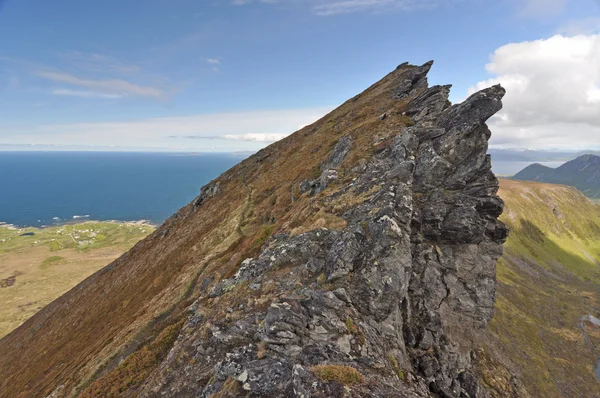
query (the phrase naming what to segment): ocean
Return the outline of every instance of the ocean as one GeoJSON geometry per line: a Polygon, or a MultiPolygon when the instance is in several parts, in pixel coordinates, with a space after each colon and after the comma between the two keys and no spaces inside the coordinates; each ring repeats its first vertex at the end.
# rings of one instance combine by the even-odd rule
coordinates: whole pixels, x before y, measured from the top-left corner
{"type": "MultiPolygon", "coordinates": [[[[24,226],[42,226],[89,220],[109,220],[132,221],[145,220],[158,225],[196,197],[201,187],[242,160],[247,155],[233,154],[130,153],[110,152],[0,152],[0,222],[24,226]]],[[[513,175],[532,162],[494,162],[493,171],[500,175],[513,175]]],[[[556,167],[563,162],[546,162],[547,166],[556,167]]]]}
{"type": "Polygon", "coordinates": [[[501,176],[511,176],[517,173],[522,170],[526,167],[534,163],[538,163],[552,168],[556,168],[560,166],[566,162],[562,161],[546,161],[548,162],[540,161],[495,161],[492,154],[492,170],[496,175],[501,176]]]}
{"type": "Polygon", "coordinates": [[[229,154],[132,153],[82,152],[0,152],[0,222],[24,226],[40,226],[87,220],[110,220],[131,221],[146,220],[158,225],[197,196],[201,187],[242,160],[247,155],[229,154]]]}

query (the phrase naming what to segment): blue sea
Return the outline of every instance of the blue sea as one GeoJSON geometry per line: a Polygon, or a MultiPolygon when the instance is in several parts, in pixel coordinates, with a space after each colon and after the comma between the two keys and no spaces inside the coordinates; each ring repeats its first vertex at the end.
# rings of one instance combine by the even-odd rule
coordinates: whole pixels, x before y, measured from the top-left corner
{"type": "MultiPolygon", "coordinates": [[[[158,225],[196,197],[201,187],[242,160],[248,154],[207,154],[95,152],[0,152],[0,222],[24,226],[39,226],[89,220],[110,220],[131,221],[146,220],[158,225]]],[[[512,175],[533,162],[494,162],[493,171],[501,175],[512,175]]],[[[563,162],[546,162],[547,166],[556,167],[563,162]]]]}
{"type": "Polygon", "coordinates": [[[492,154],[492,170],[496,175],[501,176],[513,176],[526,167],[534,163],[538,163],[552,168],[556,168],[560,166],[566,162],[562,161],[499,161],[495,161],[492,154]]]}
{"type": "Polygon", "coordinates": [[[239,162],[247,155],[229,154],[130,153],[82,152],[0,152],[0,222],[24,226],[40,226],[87,220],[114,220],[129,221],[146,220],[158,225],[197,196],[202,186],[239,162]]]}

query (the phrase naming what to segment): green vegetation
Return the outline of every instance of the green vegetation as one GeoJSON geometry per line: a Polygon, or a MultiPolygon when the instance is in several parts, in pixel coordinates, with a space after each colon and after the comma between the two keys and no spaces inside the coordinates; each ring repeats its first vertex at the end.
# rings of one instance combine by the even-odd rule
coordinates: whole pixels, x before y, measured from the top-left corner
{"type": "Polygon", "coordinates": [[[366,381],[364,376],[356,369],[350,366],[336,365],[316,365],[311,368],[312,372],[323,381],[328,382],[334,381],[344,385],[362,384],[366,381]]]}
{"type": "Polygon", "coordinates": [[[47,304],[99,269],[108,264],[154,230],[153,226],[141,223],[97,222],[80,223],[42,228],[20,228],[7,225],[0,225],[0,280],[6,281],[0,291],[0,338],[18,326],[47,304]]]}
{"type": "Polygon", "coordinates": [[[326,284],[325,283],[327,279],[326,275],[323,271],[317,278],[317,283],[320,285],[326,284]]]}
{"type": "Polygon", "coordinates": [[[505,222],[512,232],[505,246],[506,251],[521,258],[534,260],[540,265],[549,270],[554,270],[556,261],[583,280],[600,283],[600,270],[597,266],[597,259],[600,259],[600,208],[594,205],[575,189],[561,186],[503,180],[501,194],[507,205],[501,220],[505,222]]]}
{"type": "Polygon", "coordinates": [[[153,226],[143,223],[95,222],[91,221],[82,223],[36,228],[32,227],[20,228],[7,225],[0,226],[0,254],[30,249],[37,246],[45,246],[54,251],[65,249],[75,249],[82,251],[107,247],[129,248],[132,241],[137,241],[154,230],[153,226]],[[23,235],[29,233],[33,235],[23,235]]]}
{"type": "Polygon", "coordinates": [[[405,371],[400,366],[395,356],[393,356],[390,352],[388,355],[388,359],[392,365],[394,371],[400,380],[407,382],[407,376],[405,371]]]}
{"type": "Polygon", "coordinates": [[[497,266],[498,287],[494,318],[490,324],[492,339],[485,351],[500,351],[504,357],[509,357],[515,366],[508,372],[499,370],[498,365],[487,360],[489,368],[482,371],[484,383],[496,391],[496,396],[507,396],[510,389],[510,373],[515,373],[532,396],[556,397],[563,396],[589,396],[591,391],[600,392],[593,370],[597,358],[594,347],[600,347],[600,330],[588,331],[589,341],[585,341],[581,326],[581,318],[589,314],[597,316],[600,287],[600,207],[594,204],[573,188],[539,183],[501,180],[500,195],[507,205],[501,219],[510,228],[511,233],[504,247],[504,254],[497,266]],[[501,372],[507,373],[506,383],[499,383],[501,372]]]}
{"type": "Polygon", "coordinates": [[[350,334],[354,334],[357,333],[358,330],[354,323],[353,319],[350,317],[349,316],[346,320],[346,325],[347,329],[350,334]]]}
{"type": "Polygon", "coordinates": [[[50,256],[43,260],[41,264],[40,263],[40,268],[44,269],[48,268],[54,264],[63,260],[65,260],[65,258],[60,256],[50,256]]]}

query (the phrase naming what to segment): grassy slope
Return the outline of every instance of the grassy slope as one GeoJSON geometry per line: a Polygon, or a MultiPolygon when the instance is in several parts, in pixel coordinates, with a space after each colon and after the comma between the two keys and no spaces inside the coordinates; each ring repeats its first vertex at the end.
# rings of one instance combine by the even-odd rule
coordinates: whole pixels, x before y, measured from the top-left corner
{"type": "Polygon", "coordinates": [[[88,276],[112,261],[130,248],[154,229],[150,226],[131,223],[95,222],[43,228],[30,228],[16,229],[5,226],[0,227],[0,281],[14,277],[14,284],[0,289],[0,338],[13,330],[47,304],[61,295],[88,276]],[[26,233],[33,233],[33,236],[21,236],[26,233]]]}
{"type": "MultiPolygon", "coordinates": [[[[505,252],[497,267],[498,291],[495,316],[490,325],[492,338],[488,348],[500,355],[510,358],[514,364],[513,371],[533,396],[596,397],[600,395],[600,385],[593,374],[593,367],[600,354],[593,346],[600,348],[600,333],[590,325],[584,326],[590,337],[589,341],[585,341],[580,319],[589,314],[598,316],[598,302],[600,295],[600,207],[571,187],[529,182],[501,180],[500,196],[505,200],[506,206],[502,219],[511,228],[511,234],[505,246],[505,252]]],[[[501,372],[489,369],[486,382],[491,385],[497,382],[501,372]]]]}
{"type": "MultiPolygon", "coordinates": [[[[345,222],[339,217],[353,202],[367,200],[367,193],[343,192],[332,202],[323,196],[301,195],[297,189],[299,182],[319,176],[320,168],[340,138],[350,134],[353,139],[352,149],[338,169],[339,180],[328,187],[328,193],[340,190],[351,182],[355,175],[352,170],[369,159],[374,152],[389,145],[389,139],[413,121],[402,114],[411,98],[400,100],[394,98],[395,89],[406,81],[405,67],[400,67],[362,93],[313,124],[273,144],[235,166],[217,179],[220,189],[219,197],[208,200],[200,207],[190,204],[181,209],[154,232],[109,266],[95,273],[40,311],[12,333],[0,340],[0,374],[10,375],[0,381],[0,396],[50,395],[60,384],[67,391],[81,392],[94,380],[104,375],[112,381],[126,376],[118,362],[134,352],[140,353],[168,328],[187,316],[187,310],[202,289],[210,289],[215,281],[233,276],[243,259],[256,255],[268,236],[280,232],[298,233],[319,227],[342,228],[345,222]],[[387,118],[379,119],[385,111],[387,118]]],[[[207,321],[225,316],[226,305],[206,297],[200,304],[205,310],[207,321]]]]}

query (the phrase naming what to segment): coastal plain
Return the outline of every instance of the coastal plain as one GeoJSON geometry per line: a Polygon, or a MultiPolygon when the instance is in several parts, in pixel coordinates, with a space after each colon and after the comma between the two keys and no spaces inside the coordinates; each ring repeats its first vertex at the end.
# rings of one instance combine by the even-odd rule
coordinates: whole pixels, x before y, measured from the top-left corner
{"type": "Polygon", "coordinates": [[[0,338],[9,333],[46,305],[101,268],[113,261],[154,230],[154,226],[144,222],[124,222],[110,221],[100,222],[88,221],[86,222],[37,228],[22,228],[6,224],[0,225],[0,338]]]}

